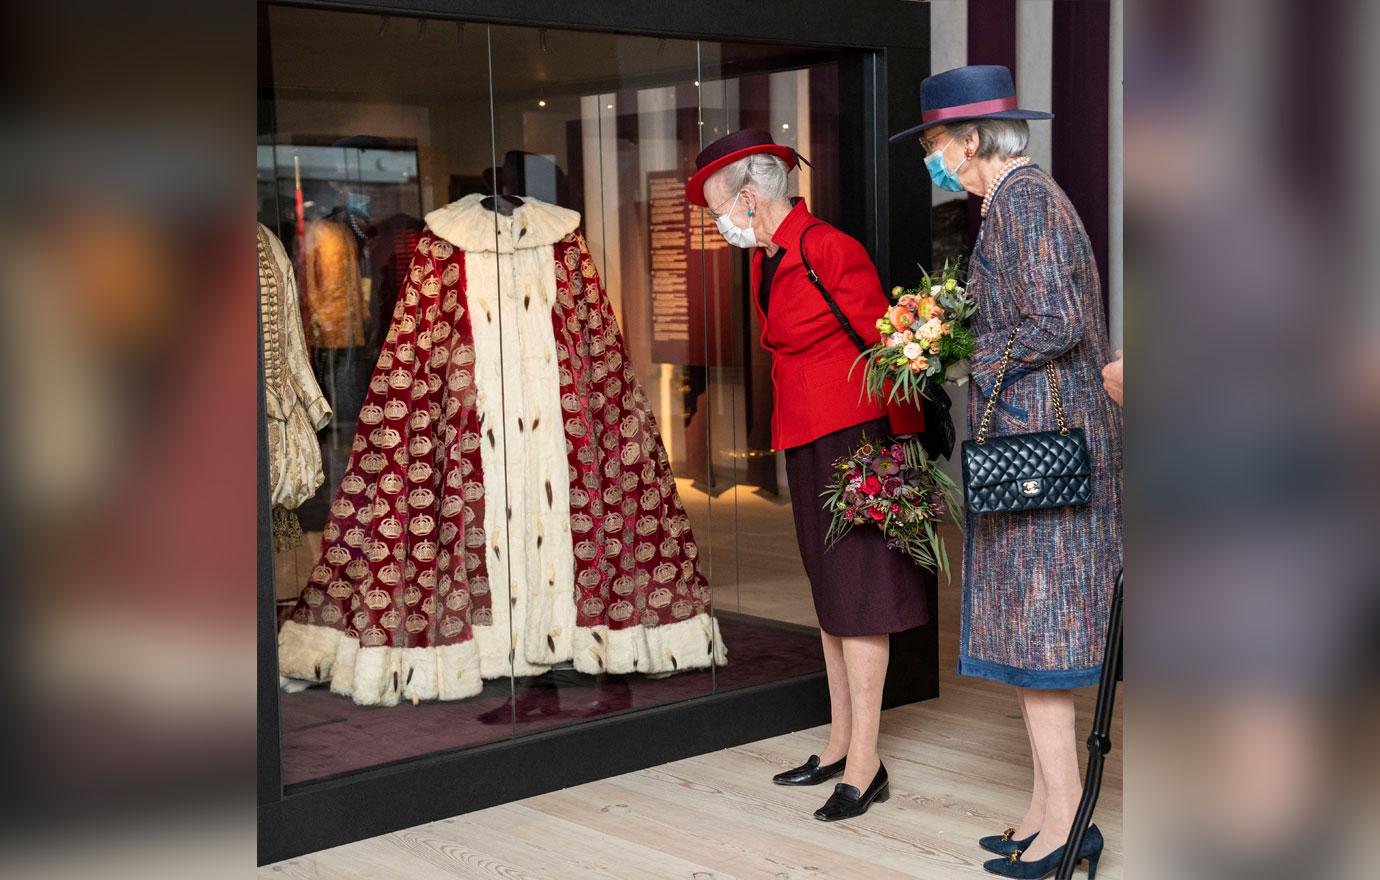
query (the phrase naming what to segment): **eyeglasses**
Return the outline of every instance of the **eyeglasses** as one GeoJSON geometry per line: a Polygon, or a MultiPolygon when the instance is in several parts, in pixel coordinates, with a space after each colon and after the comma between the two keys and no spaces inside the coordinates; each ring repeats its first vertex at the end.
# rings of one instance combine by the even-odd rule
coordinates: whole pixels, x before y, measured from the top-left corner
{"type": "Polygon", "coordinates": [[[918,139],[924,155],[929,155],[937,149],[937,144],[933,141],[923,136],[918,139]]]}
{"type": "MultiPolygon", "coordinates": [[[[727,205],[731,207],[732,203],[747,190],[741,189],[733,194],[732,198],[726,200],[720,205],[720,209],[727,205]]],[[[707,209],[708,214],[712,220],[717,221],[721,215],[721,211],[717,209],[707,209]]]]}

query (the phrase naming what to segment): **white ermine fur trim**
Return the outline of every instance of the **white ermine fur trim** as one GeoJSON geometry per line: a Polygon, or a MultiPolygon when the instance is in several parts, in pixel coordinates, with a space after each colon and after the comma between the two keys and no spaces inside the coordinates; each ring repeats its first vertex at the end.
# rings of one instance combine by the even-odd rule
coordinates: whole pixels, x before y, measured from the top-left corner
{"type": "Polygon", "coordinates": [[[331,627],[287,621],[280,630],[278,636],[278,658],[280,674],[286,677],[316,682],[322,682],[330,680],[338,643],[344,632],[331,627]]]}
{"type": "Polygon", "coordinates": [[[294,679],[279,675],[279,686],[285,693],[300,693],[314,686],[312,682],[299,679],[294,679]]]}
{"type": "Polygon", "coordinates": [[[510,624],[512,605],[509,589],[508,542],[506,534],[507,508],[507,466],[504,429],[502,341],[498,294],[499,278],[497,260],[490,258],[466,259],[466,302],[470,316],[475,348],[474,379],[477,393],[476,406],[481,425],[481,464],[485,489],[483,523],[486,542],[485,552],[492,610],[491,623],[474,627],[483,678],[490,679],[512,675],[513,642],[510,624]]]}
{"type": "Polygon", "coordinates": [[[553,628],[574,626],[573,552],[570,543],[569,480],[551,311],[555,296],[554,251],[549,245],[467,261],[466,297],[474,336],[476,405],[482,420],[481,454],[485,491],[484,523],[492,615],[491,624],[474,627],[483,677],[542,675],[556,660],[569,659],[569,641],[562,639],[565,651],[550,651],[547,636],[553,628]],[[529,650],[529,631],[540,634],[535,650],[529,650]],[[535,606],[537,620],[529,627],[528,618],[535,606]]]}
{"type": "Polygon", "coordinates": [[[358,705],[375,705],[392,706],[398,704],[400,695],[401,651],[388,647],[361,647],[358,652],[354,669],[353,698],[358,705]]]}
{"type": "MultiPolygon", "coordinates": [[[[331,692],[352,697],[359,706],[395,706],[401,701],[459,700],[480,693],[484,678],[539,675],[549,670],[515,656],[515,669],[509,673],[506,646],[512,641],[499,639],[508,632],[491,627],[475,628],[476,640],[433,648],[359,647],[358,642],[333,629],[337,643],[331,662],[331,692]],[[483,653],[487,649],[492,656],[485,664],[483,653]]],[[[725,665],[728,656],[715,620],[706,613],[683,621],[651,628],[636,626],[610,632],[606,627],[588,628],[570,626],[575,669],[586,674],[612,673],[662,676],[689,669],[707,668],[711,663],[725,665]]],[[[324,628],[291,623],[296,628],[283,641],[298,648],[310,638],[319,638],[324,628]]],[[[314,656],[325,656],[319,649],[314,656]]]]}
{"type": "Polygon", "coordinates": [[[345,696],[352,696],[355,677],[355,670],[360,646],[357,638],[343,636],[339,641],[333,669],[333,674],[330,688],[333,693],[345,696]]]}
{"type": "Polygon", "coordinates": [[[432,231],[459,249],[468,253],[512,253],[519,250],[552,245],[566,237],[579,226],[580,213],[529,197],[523,197],[524,203],[507,217],[484,208],[482,194],[473,194],[426,214],[425,221],[432,231]]]}
{"type": "Polygon", "coordinates": [[[688,669],[706,668],[713,665],[727,664],[727,652],[716,621],[709,614],[703,613],[683,621],[652,627],[635,626],[611,631],[605,626],[590,628],[576,627],[574,642],[574,664],[577,671],[588,674],[610,673],[623,674],[638,672],[646,674],[671,673],[688,669]]]}
{"type": "MultiPolygon", "coordinates": [[[[519,327],[517,352],[505,365],[505,378],[520,376],[518,387],[510,385],[508,437],[520,440],[521,452],[509,447],[510,465],[518,469],[516,481],[509,475],[514,497],[512,552],[524,556],[525,572],[513,571],[526,582],[526,614],[514,619],[514,627],[524,626],[520,642],[528,663],[545,666],[572,659],[573,631],[576,617],[569,464],[560,389],[560,379],[552,316],[557,290],[554,268],[554,250],[548,246],[518,252],[513,255],[512,312],[519,327]],[[519,520],[517,508],[522,507],[527,515],[519,520]],[[513,406],[515,392],[519,403],[513,406]]],[[[505,356],[511,341],[505,338],[505,356]]]]}
{"type": "Polygon", "coordinates": [[[422,648],[401,648],[401,699],[415,703],[437,699],[439,686],[437,657],[435,648],[426,647],[422,648]]]}
{"type": "Polygon", "coordinates": [[[360,705],[394,705],[401,701],[460,700],[479,694],[483,686],[478,667],[477,647],[473,641],[458,644],[424,648],[360,647],[357,640],[341,637],[335,658],[331,692],[350,697],[360,705]]]}
{"type": "Polygon", "coordinates": [[[463,643],[441,646],[434,649],[437,657],[438,698],[442,700],[457,700],[477,695],[482,690],[483,682],[479,673],[478,653],[476,643],[472,640],[463,643]]]}

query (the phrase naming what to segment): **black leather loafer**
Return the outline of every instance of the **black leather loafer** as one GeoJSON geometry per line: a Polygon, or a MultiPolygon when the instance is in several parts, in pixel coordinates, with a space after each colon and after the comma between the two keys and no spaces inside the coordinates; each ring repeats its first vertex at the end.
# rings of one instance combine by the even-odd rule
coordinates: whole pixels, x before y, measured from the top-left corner
{"type": "Polygon", "coordinates": [[[777,774],[773,778],[773,782],[780,785],[803,786],[820,784],[844,772],[846,761],[846,756],[838,761],[827,765],[821,765],[819,755],[811,755],[806,763],[793,769],[777,774]]]}
{"type": "Polygon", "coordinates": [[[888,776],[883,764],[880,768],[865,792],[860,793],[856,787],[843,783],[837,783],[834,792],[823,806],[813,814],[816,819],[829,822],[857,817],[865,813],[873,802],[885,802],[890,797],[888,776]]]}

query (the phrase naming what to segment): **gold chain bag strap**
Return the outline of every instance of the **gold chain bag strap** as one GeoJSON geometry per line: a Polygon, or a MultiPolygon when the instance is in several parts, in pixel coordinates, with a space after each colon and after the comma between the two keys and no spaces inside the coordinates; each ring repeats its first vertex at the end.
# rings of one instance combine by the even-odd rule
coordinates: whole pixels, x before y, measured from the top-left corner
{"type": "Polygon", "coordinates": [[[962,444],[962,468],[966,505],[972,514],[1011,512],[1086,504],[1091,500],[1091,469],[1085,434],[1081,428],[1069,428],[1064,413],[1057,374],[1052,360],[1044,364],[1059,430],[1006,435],[988,436],[993,411],[1004,383],[1012,349],[1020,324],[1016,324],[1008,337],[990,396],[987,400],[976,437],[962,444]]]}

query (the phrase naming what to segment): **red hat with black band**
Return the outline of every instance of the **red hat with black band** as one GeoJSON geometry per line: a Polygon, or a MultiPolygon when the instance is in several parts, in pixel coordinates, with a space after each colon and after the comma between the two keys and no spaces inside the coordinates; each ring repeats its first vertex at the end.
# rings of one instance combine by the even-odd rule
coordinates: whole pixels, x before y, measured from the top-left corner
{"type": "Polygon", "coordinates": [[[757,129],[743,129],[724,136],[703,149],[696,158],[696,171],[686,184],[686,196],[691,203],[703,207],[707,207],[703,192],[704,183],[713,173],[738,160],[754,154],[763,153],[777,156],[786,162],[788,170],[796,167],[799,162],[811,165],[794,148],[776,144],[768,131],[757,129]]]}
{"type": "Polygon", "coordinates": [[[1054,118],[1052,113],[1018,109],[1014,84],[1009,68],[999,65],[971,65],[950,70],[927,77],[922,81],[920,93],[921,123],[891,136],[889,140],[893,142],[917,136],[925,129],[936,125],[979,119],[1011,119],[1040,120],[1054,118]]]}

